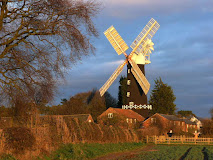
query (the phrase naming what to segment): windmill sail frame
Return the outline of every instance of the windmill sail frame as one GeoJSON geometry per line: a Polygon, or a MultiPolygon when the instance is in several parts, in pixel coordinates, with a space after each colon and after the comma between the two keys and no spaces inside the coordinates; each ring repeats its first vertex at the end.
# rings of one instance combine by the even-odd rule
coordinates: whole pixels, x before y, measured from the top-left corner
{"type": "Polygon", "coordinates": [[[138,66],[131,58],[133,55],[141,53],[144,55],[145,59],[145,64],[148,64],[152,62],[150,62],[150,58],[151,50],[155,50],[154,49],[152,45],[147,52],[143,49],[146,48],[147,44],[155,44],[150,41],[155,34],[159,28],[160,26],[157,21],[155,21],[152,17],[151,19],[136,38],[131,45],[132,51],[129,55],[128,57],[126,53],[124,52],[129,48],[125,42],[113,26],[107,29],[104,33],[106,37],[109,41],[110,43],[117,53],[119,55],[123,53],[125,55],[127,59],[120,65],[118,67],[113,73],[103,86],[101,87],[99,91],[101,96],[105,95],[104,94],[111,85],[122,71],[125,64],[130,63],[132,67],[132,69],[131,70],[135,78],[138,82],[145,94],[147,94],[150,88],[150,84],[138,66]]]}

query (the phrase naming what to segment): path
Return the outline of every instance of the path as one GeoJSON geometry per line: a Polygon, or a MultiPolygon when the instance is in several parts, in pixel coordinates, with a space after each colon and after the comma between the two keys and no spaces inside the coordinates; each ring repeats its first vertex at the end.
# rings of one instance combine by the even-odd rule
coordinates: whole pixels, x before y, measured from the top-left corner
{"type": "Polygon", "coordinates": [[[98,157],[92,160],[125,160],[131,158],[133,158],[141,152],[144,151],[158,151],[154,149],[155,145],[148,145],[146,146],[144,148],[144,146],[138,149],[137,149],[130,151],[121,152],[113,153],[108,154],[104,156],[98,157]]]}

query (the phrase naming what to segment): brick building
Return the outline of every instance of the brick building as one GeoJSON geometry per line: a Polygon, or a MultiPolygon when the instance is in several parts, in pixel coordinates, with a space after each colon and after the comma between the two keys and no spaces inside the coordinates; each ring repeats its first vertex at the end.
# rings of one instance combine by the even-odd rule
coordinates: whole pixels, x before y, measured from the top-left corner
{"type": "Polygon", "coordinates": [[[157,126],[161,128],[161,129],[164,128],[168,130],[173,129],[178,129],[184,132],[188,132],[190,129],[193,130],[197,130],[197,126],[195,122],[191,122],[191,121],[185,118],[180,118],[174,115],[169,115],[157,113],[147,119],[143,122],[143,127],[146,128],[150,127],[151,126],[157,126]]]}
{"type": "Polygon", "coordinates": [[[143,122],[145,118],[139,114],[133,111],[134,110],[127,109],[111,108],[111,107],[109,108],[99,116],[98,117],[98,123],[105,123],[105,121],[110,121],[119,125],[128,124],[129,126],[133,125],[137,123],[139,124],[143,122]]]}

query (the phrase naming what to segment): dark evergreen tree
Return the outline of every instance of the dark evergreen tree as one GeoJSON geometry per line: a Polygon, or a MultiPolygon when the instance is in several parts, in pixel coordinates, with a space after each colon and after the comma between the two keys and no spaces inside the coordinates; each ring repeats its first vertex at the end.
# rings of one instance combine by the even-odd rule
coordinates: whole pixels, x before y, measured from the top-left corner
{"type": "Polygon", "coordinates": [[[108,109],[110,107],[116,108],[117,106],[117,100],[113,97],[111,95],[108,91],[107,92],[106,91],[104,95],[106,107],[108,109]]]}
{"type": "Polygon", "coordinates": [[[192,111],[186,110],[181,110],[177,112],[177,114],[183,117],[191,116],[195,116],[195,115],[192,111]]]}
{"type": "Polygon", "coordinates": [[[123,105],[127,103],[126,93],[127,91],[127,77],[123,76],[121,76],[119,82],[120,83],[119,88],[118,97],[118,101],[117,105],[120,109],[122,106],[123,105]]]}
{"type": "Polygon", "coordinates": [[[175,106],[174,102],[176,99],[175,94],[174,96],[173,90],[170,86],[164,83],[163,82],[161,78],[159,76],[159,79],[156,79],[155,82],[155,86],[151,93],[150,97],[149,104],[151,104],[153,108],[152,111],[153,115],[155,113],[170,114],[174,114],[176,109],[176,104],[175,106]]]}

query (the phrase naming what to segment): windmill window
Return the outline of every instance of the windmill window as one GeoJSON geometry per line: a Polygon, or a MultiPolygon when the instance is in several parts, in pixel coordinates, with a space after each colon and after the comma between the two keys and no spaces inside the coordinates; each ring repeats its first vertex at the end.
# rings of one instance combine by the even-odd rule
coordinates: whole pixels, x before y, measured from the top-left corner
{"type": "Polygon", "coordinates": [[[127,85],[130,85],[131,81],[132,80],[127,80],[127,85]]]}
{"type": "Polygon", "coordinates": [[[130,73],[130,69],[128,69],[128,73],[130,73]]]}
{"type": "Polygon", "coordinates": [[[113,118],[113,113],[108,113],[108,118],[113,118]]]}
{"type": "Polygon", "coordinates": [[[134,102],[129,102],[129,105],[132,106],[134,105],[134,102]]]}
{"type": "Polygon", "coordinates": [[[127,92],[127,97],[130,97],[130,92],[127,92]]]}

